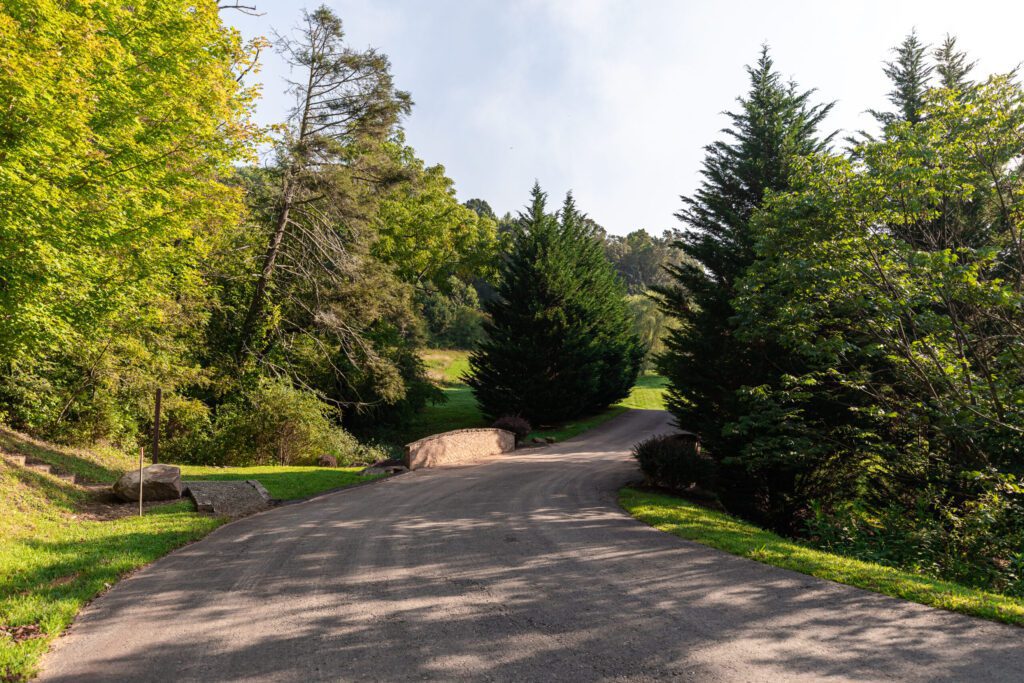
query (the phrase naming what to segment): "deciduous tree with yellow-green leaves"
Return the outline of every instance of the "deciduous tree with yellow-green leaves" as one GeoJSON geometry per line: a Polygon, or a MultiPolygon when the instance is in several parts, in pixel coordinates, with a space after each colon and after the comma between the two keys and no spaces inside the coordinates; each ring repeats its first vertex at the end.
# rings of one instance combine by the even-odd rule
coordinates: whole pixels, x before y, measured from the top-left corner
{"type": "Polygon", "coordinates": [[[237,222],[244,208],[239,190],[226,183],[234,161],[245,158],[258,132],[248,119],[254,91],[241,83],[238,76],[253,64],[254,49],[223,24],[214,1],[144,0],[132,3],[66,3],[47,0],[11,0],[0,7],[0,295],[0,404],[6,419],[21,426],[60,432],[73,423],[93,436],[117,436],[135,429],[126,415],[144,403],[157,382],[169,386],[193,377],[197,370],[188,355],[189,338],[202,322],[204,290],[199,267],[222,227],[237,222]]]}

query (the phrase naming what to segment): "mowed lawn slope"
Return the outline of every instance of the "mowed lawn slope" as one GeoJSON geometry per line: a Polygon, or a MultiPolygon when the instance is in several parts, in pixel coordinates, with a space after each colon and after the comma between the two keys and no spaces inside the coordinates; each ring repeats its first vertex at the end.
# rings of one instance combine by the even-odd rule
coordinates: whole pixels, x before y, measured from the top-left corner
{"type": "MultiPolygon", "coordinates": [[[[197,515],[186,501],[147,510],[145,517],[127,516],[105,521],[97,508],[90,504],[90,495],[85,489],[50,476],[0,460],[0,680],[17,681],[31,676],[51,640],[68,625],[82,606],[127,573],[218,527],[224,520],[197,515]]],[[[88,458],[74,452],[54,449],[54,460],[62,461],[62,469],[94,472],[97,481],[112,480],[127,463],[114,457],[88,458]]],[[[11,452],[12,434],[3,432],[3,451],[11,452]]],[[[36,441],[31,449],[37,457],[43,448],[36,441]]]]}
{"type": "MultiPolygon", "coordinates": [[[[52,639],[61,633],[85,604],[128,573],[189,542],[201,538],[227,520],[196,514],[187,500],[148,508],[140,519],[134,505],[102,506],[88,489],[14,464],[0,457],[0,681],[19,681],[31,676],[52,639]]],[[[186,479],[257,479],[278,499],[303,498],[324,491],[370,480],[357,474],[359,468],[278,467],[219,468],[181,466],[186,479]]],[[[93,482],[110,484],[127,469],[137,466],[135,459],[113,449],[76,449],[56,447],[0,427],[0,454],[26,455],[93,482]]]]}
{"type": "MultiPolygon", "coordinates": [[[[458,429],[488,426],[488,422],[481,413],[476,403],[472,392],[463,379],[469,370],[468,351],[432,349],[423,352],[422,356],[427,367],[428,373],[445,394],[447,401],[441,404],[429,405],[411,421],[407,428],[400,433],[398,440],[409,442],[437,433],[458,429]]],[[[599,425],[629,409],[664,409],[663,396],[666,384],[666,379],[655,375],[644,375],[639,378],[630,396],[602,413],[559,425],[549,426],[534,426],[534,430],[527,438],[551,438],[557,441],[563,441],[599,425]]]]}

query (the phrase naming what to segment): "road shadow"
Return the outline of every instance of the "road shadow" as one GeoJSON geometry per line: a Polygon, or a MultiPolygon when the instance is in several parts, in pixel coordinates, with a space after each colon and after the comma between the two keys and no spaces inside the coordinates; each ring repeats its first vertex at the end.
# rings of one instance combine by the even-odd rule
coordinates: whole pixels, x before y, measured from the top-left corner
{"type": "Polygon", "coordinates": [[[56,681],[163,680],[538,680],[1019,680],[1024,667],[1024,631],[920,606],[734,557],[651,529],[627,517],[616,505],[615,490],[636,472],[623,449],[622,424],[608,426],[604,436],[614,447],[506,459],[447,472],[421,472],[234,523],[119,585],[85,614],[43,678],[56,681]]]}

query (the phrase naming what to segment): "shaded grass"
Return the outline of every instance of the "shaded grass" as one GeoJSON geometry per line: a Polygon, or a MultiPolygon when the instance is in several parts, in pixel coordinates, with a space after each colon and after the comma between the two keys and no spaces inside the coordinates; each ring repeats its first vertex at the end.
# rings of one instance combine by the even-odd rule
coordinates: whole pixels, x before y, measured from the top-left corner
{"type": "Polygon", "coordinates": [[[126,471],[137,466],[137,460],[114,447],[100,446],[90,449],[80,449],[56,445],[33,438],[0,425],[0,453],[22,455],[51,464],[66,473],[75,474],[85,480],[93,482],[113,482],[126,471]]]}
{"type": "Polygon", "coordinates": [[[81,607],[126,574],[154,560],[173,549],[201,537],[222,523],[221,519],[197,515],[186,501],[151,509],[144,517],[131,516],[109,521],[90,521],[77,515],[77,506],[86,497],[82,491],[44,475],[0,463],[0,526],[0,624],[10,627],[38,625],[40,636],[19,642],[0,634],[0,680],[21,680],[34,674],[39,659],[51,642],[72,620],[81,607]]]}
{"type": "Polygon", "coordinates": [[[288,500],[305,498],[326,491],[378,479],[386,475],[360,476],[361,467],[338,468],[307,466],[212,467],[189,465],[180,465],[183,479],[204,481],[255,480],[259,481],[275,499],[288,500]]]}
{"type": "Polygon", "coordinates": [[[629,410],[621,405],[616,405],[599,414],[582,418],[556,426],[536,429],[528,435],[527,440],[534,438],[552,438],[557,442],[567,440],[596,427],[629,410]]]}
{"type": "Polygon", "coordinates": [[[624,509],[638,519],[658,529],[692,541],[766,564],[904,599],[938,608],[1016,625],[1024,625],[1024,601],[939,580],[864,561],[822,551],[772,533],[723,513],[711,510],[674,496],[626,488],[620,491],[619,500],[624,509]]]}
{"type": "Polygon", "coordinates": [[[470,387],[462,383],[458,383],[441,388],[447,399],[445,403],[427,405],[420,413],[415,415],[401,432],[399,439],[405,444],[432,434],[458,429],[490,426],[480,411],[470,387]]]}

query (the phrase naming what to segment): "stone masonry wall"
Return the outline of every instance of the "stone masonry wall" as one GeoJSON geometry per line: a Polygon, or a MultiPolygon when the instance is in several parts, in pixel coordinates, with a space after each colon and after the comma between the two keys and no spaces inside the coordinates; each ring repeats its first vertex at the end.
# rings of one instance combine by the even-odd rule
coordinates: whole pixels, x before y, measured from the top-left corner
{"type": "Polygon", "coordinates": [[[430,436],[406,445],[405,461],[410,470],[449,464],[456,464],[476,457],[509,452],[515,449],[515,438],[513,432],[492,428],[456,430],[430,436]]]}

